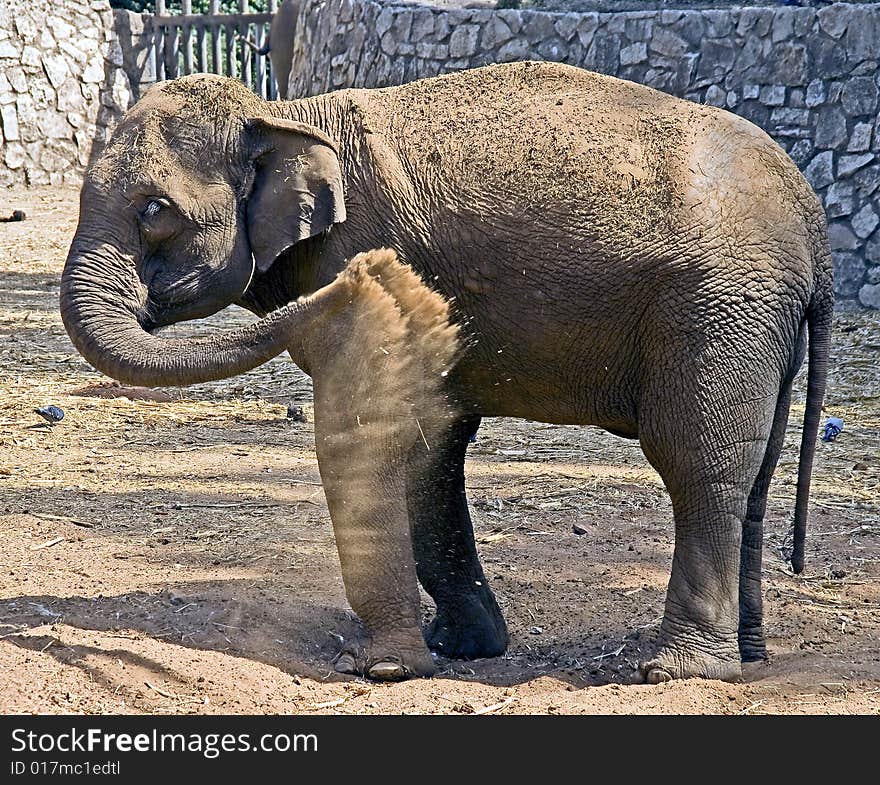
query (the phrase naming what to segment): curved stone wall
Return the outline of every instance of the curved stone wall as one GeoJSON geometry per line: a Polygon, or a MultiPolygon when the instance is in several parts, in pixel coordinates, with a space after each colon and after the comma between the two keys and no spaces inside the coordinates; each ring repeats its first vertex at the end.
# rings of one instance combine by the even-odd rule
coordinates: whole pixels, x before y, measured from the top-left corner
{"type": "Polygon", "coordinates": [[[818,8],[782,6],[689,10],[660,10],[614,13],[551,13],[510,10],[432,8],[418,5],[383,5],[367,0],[305,0],[300,17],[290,86],[291,95],[308,95],[348,86],[383,86],[494,62],[533,59],[560,61],[642,83],[692,100],[720,106],[753,121],[775,138],[798,164],[825,203],[836,264],[836,291],[841,307],[880,307],[880,69],[880,4],[834,4],[818,8]]]}

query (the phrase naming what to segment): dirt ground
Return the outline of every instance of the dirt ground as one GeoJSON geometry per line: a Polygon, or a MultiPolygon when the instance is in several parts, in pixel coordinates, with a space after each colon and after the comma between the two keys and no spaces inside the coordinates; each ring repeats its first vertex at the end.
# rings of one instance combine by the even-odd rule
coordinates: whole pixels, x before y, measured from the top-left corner
{"type": "MultiPolygon", "coordinates": [[[[77,191],[68,188],[7,192],[0,197],[0,215],[24,208],[27,221],[0,225],[0,710],[6,713],[628,713],[880,713],[880,366],[880,314],[839,314],[826,414],[844,418],[845,429],[835,442],[819,444],[805,574],[795,577],[778,554],[791,517],[803,394],[801,377],[786,448],[772,492],[766,538],[764,585],[771,661],[747,667],[743,683],[690,680],[654,686],[635,684],[634,669],[657,635],[674,541],[668,497],[636,445],[594,429],[501,420],[485,422],[469,452],[468,480],[482,560],[511,628],[511,646],[505,657],[468,663],[442,661],[435,679],[382,686],[334,674],[327,663],[358,626],[345,600],[332,531],[319,481],[311,425],[286,418],[288,401],[312,411],[310,381],[283,357],[239,378],[158,394],[159,400],[97,397],[88,387],[108,383],[72,350],[57,313],[58,278],[77,219],[77,191]],[[50,404],[62,407],[66,417],[54,427],[43,425],[33,408],[50,404]]],[[[251,318],[236,308],[197,325],[175,327],[181,333],[251,318]]]]}

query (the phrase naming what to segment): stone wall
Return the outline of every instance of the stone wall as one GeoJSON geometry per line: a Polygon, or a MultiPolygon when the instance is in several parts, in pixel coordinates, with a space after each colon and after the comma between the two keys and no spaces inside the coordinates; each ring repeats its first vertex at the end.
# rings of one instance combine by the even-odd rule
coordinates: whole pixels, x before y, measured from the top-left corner
{"type": "MultiPolygon", "coordinates": [[[[724,107],[762,126],[790,153],[824,201],[835,258],[837,300],[844,306],[880,307],[880,3],[803,8],[790,6],[602,13],[564,13],[379,4],[368,0],[305,0],[300,16],[290,85],[291,95],[307,95],[347,86],[383,86],[494,62],[533,59],[560,61],[637,81],[689,99],[724,107]]],[[[78,181],[91,156],[103,144],[122,112],[138,98],[143,86],[151,82],[152,40],[148,24],[140,15],[110,10],[107,0],[57,0],[45,8],[28,0],[0,0],[0,186],[78,181]]]]}
{"type": "Polygon", "coordinates": [[[107,0],[56,0],[46,5],[25,0],[0,0],[0,187],[79,181],[94,149],[99,149],[121,114],[138,98],[150,54],[151,38],[144,34],[144,23],[140,15],[111,10],[107,0]]]}
{"type": "Polygon", "coordinates": [[[383,86],[494,62],[536,59],[559,61],[643,83],[686,98],[726,108],[760,125],[787,150],[825,202],[836,265],[835,289],[841,306],[880,308],[880,77],[880,4],[835,4],[816,9],[785,6],[688,10],[656,10],[612,14],[580,13],[556,14],[515,10],[439,9],[416,5],[385,6],[366,0],[306,0],[300,15],[289,93],[298,97],[347,86],[383,86]]]}

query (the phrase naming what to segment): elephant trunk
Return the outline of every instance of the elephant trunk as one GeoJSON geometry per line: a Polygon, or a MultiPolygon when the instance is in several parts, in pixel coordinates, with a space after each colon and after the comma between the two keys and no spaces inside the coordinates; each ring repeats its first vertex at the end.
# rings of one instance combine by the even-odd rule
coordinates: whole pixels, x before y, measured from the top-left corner
{"type": "Polygon", "coordinates": [[[252,324],[211,336],[186,339],[170,339],[152,335],[142,325],[139,315],[145,312],[146,290],[136,275],[134,263],[110,245],[100,244],[87,247],[75,238],[62,275],[60,305],[63,323],[75,347],[96,369],[124,383],[148,386],[180,386],[227,378],[259,366],[288,348],[295,333],[320,299],[319,295],[293,303],[252,324]]]}

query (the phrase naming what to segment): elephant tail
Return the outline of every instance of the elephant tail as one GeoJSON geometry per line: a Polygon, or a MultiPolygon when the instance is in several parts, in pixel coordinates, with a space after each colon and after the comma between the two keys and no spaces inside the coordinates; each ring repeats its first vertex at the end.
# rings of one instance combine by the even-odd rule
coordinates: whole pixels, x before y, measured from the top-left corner
{"type": "Polygon", "coordinates": [[[809,494],[812,470],[826,384],[834,304],[831,254],[824,236],[815,256],[816,263],[814,291],[806,312],[808,332],[808,370],[807,393],[800,450],[793,529],[793,547],[791,562],[794,573],[798,574],[803,571],[809,494]]]}
{"type": "Polygon", "coordinates": [[[267,55],[271,50],[271,35],[270,33],[266,35],[266,39],[262,46],[257,49],[257,53],[263,56],[267,55]]]}

